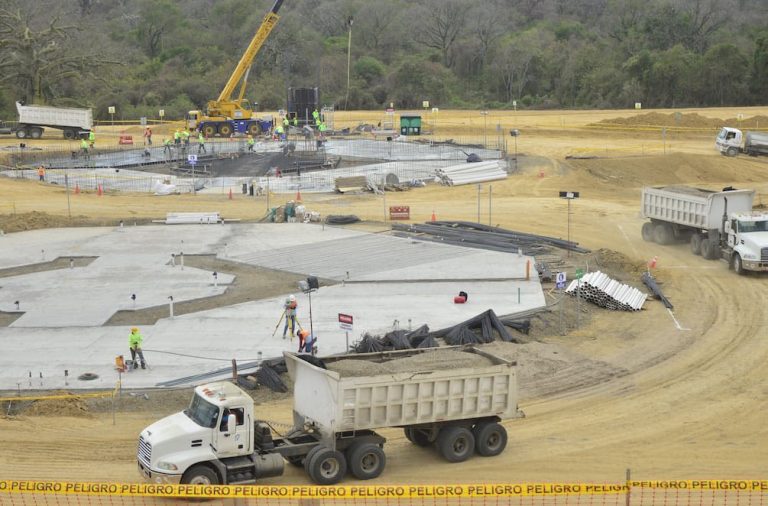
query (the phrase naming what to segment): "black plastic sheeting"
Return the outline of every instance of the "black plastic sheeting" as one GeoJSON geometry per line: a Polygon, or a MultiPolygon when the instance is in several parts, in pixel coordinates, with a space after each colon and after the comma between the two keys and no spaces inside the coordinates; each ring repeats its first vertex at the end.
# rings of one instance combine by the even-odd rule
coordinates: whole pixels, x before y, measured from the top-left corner
{"type": "Polygon", "coordinates": [[[490,309],[472,318],[452,327],[432,333],[439,337],[443,337],[447,344],[453,345],[488,343],[495,341],[497,334],[499,339],[508,342],[522,343],[524,342],[510,334],[493,310],[490,309]]]}
{"type": "Polygon", "coordinates": [[[670,300],[664,295],[662,291],[654,277],[650,273],[646,272],[642,274],[642,281],[653,293],[655,298],[661,301],[665,307],[669,309],[673,309],[674,307],[670,300]]]}
{"type": "Polygon", "coordinates": [[[355,215],[330,215],[326,217],[326,223],[331,224],[350,224],[355,223],[361,221],[360,218],[355,215]]]}
{"type": "Polygon", "coordinates": [[[415,347],[421,349],[432,348],[436,348],[440,346],[435,337],[433,336],[427,336],[419,342],[415,347]]]}

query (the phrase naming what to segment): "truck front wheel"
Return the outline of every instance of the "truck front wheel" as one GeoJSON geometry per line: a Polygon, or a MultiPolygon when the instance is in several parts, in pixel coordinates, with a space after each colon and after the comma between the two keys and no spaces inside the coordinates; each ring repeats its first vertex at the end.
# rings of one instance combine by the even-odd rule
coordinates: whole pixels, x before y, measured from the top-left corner
{"type": "Polygon", "coordinates": [[[202,129],[203,134],[205,138],[210,138],[216,135],[217,131],[215,126],[214,125],[206,124],[202,129]]]}
{"type": "Polygon", "coordinates": [[[482,456],[496,456],[503,452],[507,443],[507,433],[504,427],[497,423],[492,422],[490,423],[480,423],[476,425],[473,431],[476,446],[475,451],[482,456]]]}
{"type": "Polygon", "coordinates": [[[732,266],[735,273],[739,275],[744,275],[745,271],[743,267],[743,262],[739,254],[737,253],[733,255],[732,260],[732,266]]]}
{"type": "Polygon", "coordinates": [[[332,485],[341,481],[347,470],[347,464],[344,456],[341,452],[327,448],[323,448],[315,452],[307,466],[307,469],[310,477],[317,485],[332,485]]]}
{"type": "Polygon", "coordinates": [[[199,485],[217,485],[220,483],[217,475],[210,467],[203,465],[196,465],[185,472],[181,481],[184,484],[199,485]]]}
{"type": "Polygon", "coordinates": [[[645,222],[642,226],[641,231],[641,235],[644,241],[649,242],[654,242],[654,225],[650,222],[645,222]]]}
{"type": "Polygon", "coordinates": [[[690,248],[693,255],[702,255],[702,237],[699,233],[695,233],[691,236],[690,243],[690,248]]]}
{"type": "Polygon", "coordinates": [[[384,452],[378,445],[370,443],[362,443],[352,446],[348,452],[348,465],[352,475],[361,480],[373,479],[379,476],[383,472],[386,462],[386,457],[384,452]]]}
{"type": "Polygon", "coordinates": [[[475,440],[471,431],[463,427],[450,426],[442,428],[436,442],[437,449],[444,459],[453,463],[462,462],[468,459],[474,453],[475,445],[475,440]]]}
{"type": "Polygon", "coordinates": [[[218,130],[219,134],[223,137],[228,137],[233,133],[233,129],[232,128],[229,124],[225,123],[220,125],[219,124],[218,130]]]}
{"type": "Polygon", "coordinates": [[[727,151],[727,156],[732,157],[733,157],[737,156],[738,152],[738,150],[734,147],[730,147],[727,151]]]}

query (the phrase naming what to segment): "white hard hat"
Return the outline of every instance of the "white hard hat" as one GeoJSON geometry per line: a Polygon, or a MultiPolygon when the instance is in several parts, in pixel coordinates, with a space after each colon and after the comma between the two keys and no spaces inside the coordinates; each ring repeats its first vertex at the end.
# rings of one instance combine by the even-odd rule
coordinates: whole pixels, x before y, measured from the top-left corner
{"type": "Polygon", "coordinates": [[[296,299],[297,298],[293,295],[290,295],[289,298],[290,301],[295,301],[296,299]]]}

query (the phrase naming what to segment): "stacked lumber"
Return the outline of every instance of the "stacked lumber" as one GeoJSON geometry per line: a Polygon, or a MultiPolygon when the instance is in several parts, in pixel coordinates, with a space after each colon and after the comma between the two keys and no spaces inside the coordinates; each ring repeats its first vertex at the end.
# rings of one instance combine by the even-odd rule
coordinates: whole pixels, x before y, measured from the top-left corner
{"type": "Polygon", "coordinates": [[[636,288],[621,283],[612,279],[606,274],[598,271],[585,274],[580,280],[573,280],[566,289],[566,293],[572,296],[577,296],[606,309],[628,311],[640,311],[647,297],[645,293],[636,288]]]}

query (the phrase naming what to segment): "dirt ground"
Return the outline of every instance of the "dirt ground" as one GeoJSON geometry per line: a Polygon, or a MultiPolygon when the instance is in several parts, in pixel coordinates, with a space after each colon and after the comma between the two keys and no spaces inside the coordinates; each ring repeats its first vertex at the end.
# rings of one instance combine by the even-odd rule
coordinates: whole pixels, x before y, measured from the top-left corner
{"type": "MultiPolygon", "coordinates": [[[[658,301],[649,300],[641,312],[629,313],[590,308],[574,309],[573,299],[566,300],[567,333],[562,336],[558,308],[533,319],[532,341],[523,345],[493,344],[491,348],[519,361],[521,407],[527,417],[506,422],[510,441],[503,455],[487,459],[477,457],[463,464],[446,464],[432,451],[410,445],[400,430],[382,430],[387,440],[387,469],[376,483],[418,483],[622,481],[628,467],[634,479],[763,479],[768,448],[765,413],[768,408],[768,340],[764,339],[768,310],[764,303],[766,275],[736,276],[723,262],[710,262],[690,254],[687,245],[657,246],[640,238],[639,196],[642,185],[681,183],[715,189],[727,186],[757,189],[761,203],[768,199],[765,159],[721,157],[713,148],[715,130],[670,137],[663,151],[636,149],[641,143],[661,143],[656,132],[589,128],[600,121],[636,117],[649,111],[548,111],[498,115],[504,126],[522,128],[518,149],[531,159],[505,181],[492,182],[492,214],[488,212],[488,184],[481,189],[481,221],[511,229],[563,237],[567,235],[567,204],[557,196],[561,190],[582,192],[571,208],[571,238],[600,254],[566,257],[562,261],[571,276],[576,267],[604,270],[640,288],[639,275],[649,258],[659,257],[655,274],[675,308],[672,315],[658,301]],[[565,159],[579,146],[603,150],[604,156],[587,159],[565,159]],[[630,155],[618,150],[632,147],[630,155]]],[[[0,474],[7,479],[26,478],[96,481],[136,481],[135,446],[141,428],[186,404],[188,392],[149,392],[124,395],[113,423],[109,407],[27,411],[0,419],[0,474]]],[[[355,214],[368,221],[360,227],[381,230],[386,205],[410,205],[414,222],[428,220],[433,210],[438,219],[477,220],[477,186],[446,188],[432,185],[414,191],[385,195],[304,195],[305,205],[324,214],[355,214]]],[[[83,194],[72,202],[72,213],[85,221],[145,220],[164,216],[167,211],[220,211],[226,217],[257,219],[265,212],[266,202],[203,195],[170,197],[83,194]]],[[[64,191],[43,184],[0,179],[0,214],[47,212],[57,227],[67,211],[64,191]]],[[[284,423],[291,422],[291,400],[263,397],[257,408],[260,417],[284,423]]],[[[441,110],[437,127],[462,129],[482,125],[483,117],[475,111],[451,115],[441,110]]],[[[701,117],[722,119],[768,115],[768,108],[698,110],[701,117]]],[[[285,476],[264,483],[309,483],[304,473],[288,465],[285,476]]],[[[561,296],[545,285],[547,303],[555,304],[561,296]]],[[[365,116],[348,113],[350,125],[363,120],[365,116]]],[[[368,123],[380,118],[369,112],[368,123]]]]}

